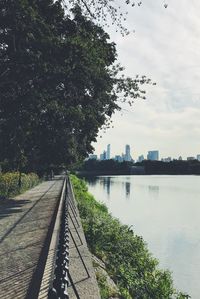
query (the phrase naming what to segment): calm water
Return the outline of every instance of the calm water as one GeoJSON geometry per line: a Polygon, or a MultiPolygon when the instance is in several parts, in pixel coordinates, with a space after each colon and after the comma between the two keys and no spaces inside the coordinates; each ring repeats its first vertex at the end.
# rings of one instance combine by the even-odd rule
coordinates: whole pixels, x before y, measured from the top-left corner
{"type": "Polygon", "coordinates": [[[173,274],[174,281],[175,285],[179,290],[187,292],[191,295],[193,299],[200,299],[200,217],[200,176],[101,176],[91,180],[87,179],[89,190],[98,200],[104,202],[107,206],[112,215],[118,218],[125,224],[132,225],[135,232],[143,237],[148,244],[149,249],[160,261],[161,268],[168,268],[173,274]]]}

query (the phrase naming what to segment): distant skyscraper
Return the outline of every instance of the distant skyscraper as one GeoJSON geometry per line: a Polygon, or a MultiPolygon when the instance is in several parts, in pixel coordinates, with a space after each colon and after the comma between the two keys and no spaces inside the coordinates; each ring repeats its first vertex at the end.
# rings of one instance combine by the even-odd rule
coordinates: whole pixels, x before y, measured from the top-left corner
{"type": "Polygon", "coordinates": [[[138,162],[142,162],[144,160],[144,156],[142,155],[141,154],[138,158],[138,162]]]}
{"type": "Polygon", "coordinates": [[[148,151],[147,158],[149,160],[159,160],[159,151],[155,150],[153,151],[148,151]]]}
{"type": "Polygon", "coordinates": [[[123,160],[122,156],[118,155],[116,155],[114,159],[115,160],[119,162],[123,162],[123,160]]]}
{"type": "Polygon", "coordinates": [[[109,143],[107,146],[106,159],[109,160],[110,158],[110,153],[111,147],[109,143]]]}
{"type": "Polygon", "coordinates": [[[126,145],[125,148],[125,153],[124,160],[127,161],[131,161],[132,159],[130,153],[130,145],[126,145]]]}
{"type": "Polygon", "coordinates": [[[200,154],[197,155],[197,160],[200,161],[200,154]]]}
{"type": "Polygon", "coordinates": [[[100,161],[106,160],[106,151],[104,150],[105,151],[101,154],[100,155],[100,161]]]}

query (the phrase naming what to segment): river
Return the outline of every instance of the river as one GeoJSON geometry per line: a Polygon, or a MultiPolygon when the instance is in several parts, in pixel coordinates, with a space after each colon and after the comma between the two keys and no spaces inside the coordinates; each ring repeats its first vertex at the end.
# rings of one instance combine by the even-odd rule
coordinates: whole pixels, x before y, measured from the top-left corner
{"type": "Polygon", "coordinates": [[[166,176],[168,175],[156,176],[102,176],[86,179],[90,193],[94,195],[96,199],[106,204],[112,215],[120,219],[122,223],[132,226],[135,233],[143,237],[154,257],[158,258],[160,262],[160,267],[169,269],[172,273],[174,283],[176,288],[189,294],[194,299],[200,299],[200,285],[199,281],[200,273],[200,182],[200,176],[166,176]]]}

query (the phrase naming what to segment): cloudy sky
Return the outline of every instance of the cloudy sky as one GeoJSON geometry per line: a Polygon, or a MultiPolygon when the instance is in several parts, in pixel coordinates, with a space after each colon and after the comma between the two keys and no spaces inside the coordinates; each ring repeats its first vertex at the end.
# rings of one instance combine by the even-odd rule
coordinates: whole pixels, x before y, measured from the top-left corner
{"type": "Polygon", "coordinates": [[[106,133],[100,133],[97,141],[94,145],[95,151],[98,155],[105,149],[107,144],[111,143],[111,155],[121,154],[124,150],[125,144],[130,144],[133,158],[137,159],[138,155],[142,155],[146,156],[148,150],[159,150],[161,158],[170,156],[176,158],[181,155],[184,159],[188,156],[195,156],[200,153],[200,17],[200,1],[196,0],[143,0],[141,6],[136,6],[129,10],[129,14],[127,22],[127,27],[135,32],[123,38],[119,33],[115,33],[114,30],[110,31],[111,39],[116,43],[121,64],[125,66],[126,70],[126,75],[134,77],[137,74],[146,75],[158,84],[147,88],[147,100],[137,100],[133,107],[123,107],[122,111],[116,113],[113,117],[114,128],[109,129],[106,133]],[[164,8],[164,3],[168,3],[167,9],[164,8]]]}

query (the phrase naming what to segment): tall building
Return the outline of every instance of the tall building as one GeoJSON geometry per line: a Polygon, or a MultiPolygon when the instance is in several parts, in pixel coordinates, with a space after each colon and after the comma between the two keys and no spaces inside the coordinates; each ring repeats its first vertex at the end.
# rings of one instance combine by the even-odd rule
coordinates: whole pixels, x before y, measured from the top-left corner
{"type": "Polygon", "coordinates": [[[118,155],[116,155],[114,159],[114,160],[119,162],[123,162],[123,160],[122,156],[118,155]]]}
{"type": "Polygon", "coordinates": [[[125,151],[124,160],[127,161],[131,161],[132,159],[130,152],[130,145],[126,145],[125,147],[125,151]]]}
{"type": "Polygon", "coordinates": [[[200,154],[197,155],[197,160],[200,161],[200,154]]]}
{"type": "Polygon", "coordinates": [[[106,153],[105,149],[101,155],[100,153],[100,161],[106,160],[106,153]]]}
{"type": "Polygon", "coordinates": [[[106,159],[109,160],[110,158],[110,153],[111,147],[109,143],[107,146],[106,159]]]}
{"type": "Polygon", "coordinates": [[[147,158],[147,160],[159,160],[159,151],[155,150],[153,151],[148,151],[147,158]]]}
{"type": "Polygon", "coordinates": [[[142,155],[141,154],[138,158],[138,162],[142,162],[144,160],[144,156],[142,155]]]}

